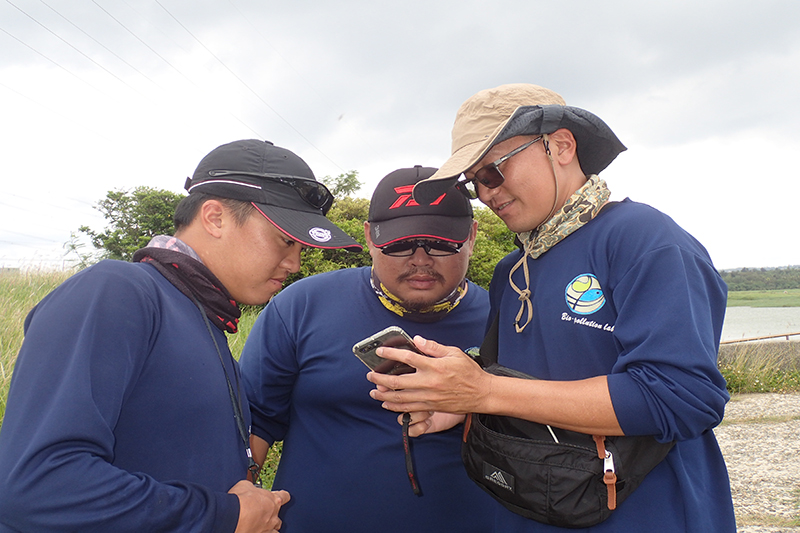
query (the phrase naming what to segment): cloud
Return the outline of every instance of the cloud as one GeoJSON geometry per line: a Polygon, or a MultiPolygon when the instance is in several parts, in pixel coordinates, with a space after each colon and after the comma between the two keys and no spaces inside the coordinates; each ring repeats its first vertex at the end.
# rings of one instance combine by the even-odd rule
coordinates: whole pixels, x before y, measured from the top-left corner
{"type": "MultiPolygon", "coordinates": [[[[43,196],[79,199],[74,215],[48,226],[51,235],[66,240],[69,230],[97,215],[89,207],[111,189],[147,185],[180,192],[185,177],[211,148],[238,138],[265,138],[299,153],[320,177],[357,169],[367,197],[378,180],[393,169],[414,164],[437,166],[450,154],[449,134],[457,106],[478,90],[510,82],[533,82],[559,91],[571,105],[587,108],[606,120],[630,149],[606,171],[618,184],[704,233],[707,223],[716,228],[723,215],[704,221],[682,213],[694,191],[715,194],[696,185],[710,182],[726,189],[725,205],[743,209],[765,183],[780,191],[793,187],[786,154],[800,150],[796,125],[800,120],[800,4],[792,0],[767,0],[757,5],[714,0],[700,4],[685,1],[637,3],[576,1],[564,3],[409,0],[401,4],[348,0],[335,3],[248,0],[179,2],[172,0],[101,0],[67,3],[13,0],[0,5],[0,96],[0,154],[9,175],[26,177],[9,185],[9,191],[24,197],[35,182],[43,196]],[[660,175],[667,168],[680,194],[668,195],[641,175],[660,175]]],[[[759,266],[763,256],[742,250],[724,264],[759,266]]],[[[728,249],[727,233],[716,231],[709,235],[710,248],[728,249]]],[[[21,216],[0,212],[0,229],[11,229],[21,216]]],[[[769,207],[758,201],[758,217],[770,217],[769,207]]],[[[0,242],[0,258],[24,256],[7,252],[0,242]]],[[[15,237],[0,232],[0,241],[13,242],[15,237]]],[[[800,263],[800,256],[773,258],[800,263]]]]}

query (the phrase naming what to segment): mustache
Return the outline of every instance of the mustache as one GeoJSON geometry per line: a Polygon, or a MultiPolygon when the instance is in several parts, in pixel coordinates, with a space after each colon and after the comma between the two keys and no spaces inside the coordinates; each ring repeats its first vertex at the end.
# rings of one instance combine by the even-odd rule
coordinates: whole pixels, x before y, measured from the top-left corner
{"type": "Polygon", "coordinates": [[[397,281],[400,282],[404,281],[412,276],[423,275],[433,278],[439,282],[444,282],[444,277],[434,269],[426,267],[414,267],[402,273],[398,276],[397,281]]]}

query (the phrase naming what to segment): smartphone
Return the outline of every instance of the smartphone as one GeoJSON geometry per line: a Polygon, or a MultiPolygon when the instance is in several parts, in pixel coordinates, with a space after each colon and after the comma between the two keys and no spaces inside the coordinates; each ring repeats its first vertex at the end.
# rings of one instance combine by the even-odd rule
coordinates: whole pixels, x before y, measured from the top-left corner
{"type": "Polygon", "coordinates": [[[391,326],[353,345],[353,353],[368,367],[375,372],[395,375],[415,372],[416,369],[404,363],[382,358],[376,354],[376,349],[383,346],[408,350],[423,354],[414,344],[410,336],[401,328],[397,326],[391,326]]]}

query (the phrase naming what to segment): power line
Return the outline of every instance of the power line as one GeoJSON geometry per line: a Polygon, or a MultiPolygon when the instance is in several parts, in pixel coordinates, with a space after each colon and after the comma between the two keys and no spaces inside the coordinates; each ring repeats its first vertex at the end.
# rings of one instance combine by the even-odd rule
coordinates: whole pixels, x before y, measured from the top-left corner
{"type": "MultiPolygon", "coordinates": [[[[50,29],[31,15],[16,5],[10,0],[5,1],[38,25],[107,73],[147,100],[153,102],[151,98],[145,96],[122,79],[50,29]]],[[[1,31],[28,49],[81,82],[107,97],[112,97],[48,56],[0,26],[1,31]]],[[[93,0],[95,5],[155,55],[202,93],[201,88],[191,80],[179,69],[140,38],[109,12],[93,0]]],[[[163,88],[146,75],[106,47],[94,38],[51,7],[42,0],[40,0],[46,6],[55,12],[95,42],[107,50],[152,83],[162,89],[163,88]]],[[[52,112],[64,117],[64,115],[0,82],[2,86],[10,90],[52,112]]],[[[229,115],[257,136],[262,138],[262,135],[252,127],[228,110],[229,115]]],[[[102,138],[108,138],[98,134],[102,138]]],[[[90,129],[93,133],[97,133],[90,129]]]]}
{"type": "MultiPolygon", "coordinates": [[[[253,24],[250,18],[246,16],[233,0],[228,0],[232,7],[237,11],[244,22],[249,25],[252,30],[272,49],[272,51],[286,63],[305,86],[314,93],[322,104],[329,108],[333,107],[329,99],[326,99],[316,88],[315,84],[309,82],[301,73],[273,44],[255,24],[253,24]]],[[[365,146],[370,146],[370,142],[361,135],[361,129],[359,128],[354,132],[365,146]]],[[[343,115],[339,115],[339,120],[341,120],[343,115]]],[[[343,170],[337,164],[336,166],[343,170]]]]}
{"type": "MultiPolygon", "coordinates": [[[[6,196],[11,196],[34,203],[37,205],[45,205],[69,211],[72,211],[72,208],[61,205],[45,202],[42,201],[40,197],[38,198],[31,198],[23,196],[13,193],[5,193],[6,196]]],[[[62,198],[86,205],[90,207],[95,208],[95,204],[81,199],[64,196],[59,196],[62,198]]],[[[11,207],[17,207],[16,205],[11,207]]]]}
{"type": "Polygon", "coordinates": [[[35,18],[9,0],[5,0],[11,5],[22,13],[31,20],[85,58],[98,67],[134,91],[141,95],[136,89],[131,86],[124,80],[99,63],[79,49],[74,46],[52,30],[40,22],[35,18]]]}
{"type": "MultiPolygon", "coordinates": [[[[174,21],[261,103],[310,145],[334,165],[341,170],[341,166],[317,146],[286,118],[274,108],[203,42],[196,36],[174,15],[159,1],[159,0],[155,0],[161,9],[174,21]]],[[[141,96],[144,96],[122,78],[104,66],[31,15],[10,0],[5,1],[39,26],[108,74],[141,96]]],[[[96,0],[91,1],[106,15],[138,41],[157,57],[196,88],[202,92],[201,88],[165,57],[141,38],[108,10],[99,4],[96,0]]],[[[39,1],[83,34],[155,85],[163,89],[159,84],[124,59],[43,0],[39,1]]],[[[105,93],[68,69],[16,36],[4,29],[0,28],[4,33],[32,51],[102,94],[105,93]]],[[[227,110],[229,115],[258,137],[264,137],[261,133],[234,114],[227,110]]]]}
{"type": "Polygon", "coordinates": [[[254,90],[223,61],[215,54],[164,6],[159,0],[153,0],[178,24],[199,44],[224,68],[250,92],[261,102],[311,146],[338,168],[343,171],[343,169],[331,158],[311,141],[275,109],[260,95],[254,90]]]}
{"type": "Polygon", "coordinates": [[[122,62],[159,88],[163,90],[164,88],[155,81],[119,55],[89,34],[73,22],[43,0],[39,1],[50,9],[60,17],[86,36],[122,62]]]}
{"type": "MultiPolygon", "coordinates": [[[[110,18],[120,26],[144,46],[171,68],[188,82],[201,92],[203,91],[195,82],[190,79],[179,69],[130,29],[95,0],[91,1],[110,18]]],[[[238,117],[229,111],[227,113],[245,127],[259,137],[263,137],[261,134],[248,124],[238,117]]]]}
{"type": "MultiPolygon", "coordinates": [[[[26,234],[14,231],[6,230],[0,230],[2,232],[21,236],[36,239],[54,243],[60,243],[60,241],[58,241],[41,237],[26,234]]],[[[7,241],[2,241],[5,242],[7,241]]]]}
{"type": "Polygon", "coordinates": [[[61,64],[45,55],[23,41],[0,26],[0,31],[1,31],[27,48],[75,78],[79,81],[87,85],[99,93],[108,96],[108,95],[93,85],[89,83],[79,76],[75,74],[61,64]]]}

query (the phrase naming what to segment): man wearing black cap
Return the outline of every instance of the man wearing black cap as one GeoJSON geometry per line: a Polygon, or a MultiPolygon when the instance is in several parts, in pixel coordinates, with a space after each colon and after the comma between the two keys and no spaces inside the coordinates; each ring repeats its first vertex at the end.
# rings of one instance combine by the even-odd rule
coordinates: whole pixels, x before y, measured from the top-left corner
{"type": "MultiPolygon", "coordinates": [[[[382,356],[411,364],[417,372],[396,377],[369,373],[369,379],[381,387],[370,393],[387,408],[399,412],[424,410],[509,416],[595,436],[653,436],[662,443],[676,441],[666,458],[655,466],[636,490],[591,531],[734,532],[735,524],[727,471],[712,429],[720,423],[729,394],[716,362],[726,302],[726,289],[704,247],[660,211],[629,200],[610,202],[607,184],[597,176],[625,147],[602,120],[584,109],[568,106],[557,93],[535,85],[511,84],[479,92],[460,106],[452,133],[452,156],[433,177],[416,185],[412,196],[422,204],[432,201],[443,189],[454,186],[479,198],[517,234],[521,246],[498,264],[490,287],[491,315],[497,319],[496,350],[500,364],[540,379],[534,380],[492,375],[458,349],[420,338],[414,340],[428,357],[386,348],[382,356]]],[[[498,505],[494,531],[557,531],[561,528],[541,524],[498,505]]],[[[501,501],[516,496],[521,480],[517,479],[517,488],[506,486],[493,492],[501,501]]],[[[612,493],[625,488],[612,482],[608,486],[608,510],[613,509],[612,493]]],[[[611,461],[602,467],[607,474],[614,472],[611,461]]]]}
{"type": "Polygon", "coordinates": [[[290,499],[285,491],[269,492],[255,487],[246,477],[256,466],[249,457],[249,410],[240,382],[239,369],[228,348],[226,334],[236,333],[239,314],[237,303],[262,304],[278,291],[287,275],[298,270],[303,246],[360,249],[359,245],[324,217],[333,199],[298,155],[263,141],[246,139],[221,146],[206,155],[187,184],[189,194],[175,210],[176,236],[158,236],[134,255],[134,263],[103,261],[76,274],[41,301],[26,318],[26,336],[17,360],[0,437],[0,531],[111,531],[115,532],[172,531],[259,532],[279,529],[278,509],[290,499]]]}
{"type": "Polygon", "coordinates": [[[443,191],[428,205],[420,205],[411,198],[411,189],[420,180],[431,176],[436,169],[416,166],[391,172],[379,183],[372,197],[365,233],[374,266],[335,271],[305,278],[291,285],[268,304],[254,325],[240,359],[245,387],[252,406],[254,455],[260,463],[272,443],[283,440],[283,452],[273,487],[290,491],[293,502],[281,511],[285,531],[370,532],[394,533],[451,531],[483,533],[491,528],[482,492],[468,480],[458,457],[460,430],[453,427],[458,417],[424,412],[411,414],[409,435],[430,432],[412,443],[408,454],[404,454],[403,433],[396,415],[383,409],[368,397],[370,383],[365,379],[366,367],[353,355],[353,344],[390,326],[400,326],[411,335],[418,334],[466,349],[480,342],[488,313],[487,292],[465,279],[477,229],[468,199],[452,187],[443,191]]]}

